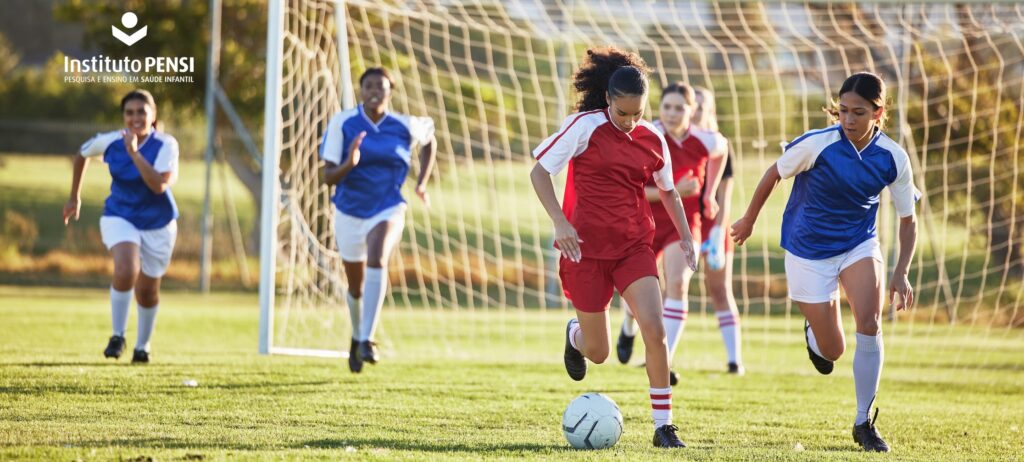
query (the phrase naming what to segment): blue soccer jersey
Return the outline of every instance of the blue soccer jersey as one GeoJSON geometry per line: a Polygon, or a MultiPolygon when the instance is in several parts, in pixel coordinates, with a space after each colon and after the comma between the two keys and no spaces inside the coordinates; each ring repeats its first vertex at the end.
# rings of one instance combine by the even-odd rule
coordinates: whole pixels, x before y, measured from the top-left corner
{"type": "Polygon", "coordinates": [[[776,163],[781,178],[795,177],[792,191],[783,216],[781,246],[798,257],[815,260],[829,258],[843,253],[876,236],[876,220],[880,193],[884,187],[889,187],[896,210],[900,217],[913,216],[915,203],[921,195],[914,186],[909,156],[900,146],[879,130],[867,146],[859,153],[838,124],[828,128],[810,131],[791,142],[776,163]]]}
{"type": "Polygon", "coordinates": [[[332,199],[336,208],[344,214],[360,218],[369,218],[386,209],[404,202],[400,190],[409,170],[412,146],[425,144],[432,139],[434,132],[433,121],[429,118],[387,113],[375,124],[365,114],[361,104],[355,108],[338,114],[330,120],[320,148],[320,155],[323,160],[341,165],[348,157],[350,145],[361,132],[367,132],[360,146],[360,161],[338,184],[332,199]]]}
{"type": "MultiPolygon", "coordinates": [[[[127,151],[120,131],[100,133],[82,145],[80,152],[83,157],[100,157],[108,166],[112,179],[110,193],[105,203],[103,215],[123,218],[131,223],[139,230],[149,230],[162,228],[178,217],[178,210],[170,189],[158,194],[149,189],[127,151]]],[[[160,173],[172,172],[172,183],[177,176],[179,152],[177,140],[169,134],[153,131],[138,147],[138,153],[160,173]]]]}

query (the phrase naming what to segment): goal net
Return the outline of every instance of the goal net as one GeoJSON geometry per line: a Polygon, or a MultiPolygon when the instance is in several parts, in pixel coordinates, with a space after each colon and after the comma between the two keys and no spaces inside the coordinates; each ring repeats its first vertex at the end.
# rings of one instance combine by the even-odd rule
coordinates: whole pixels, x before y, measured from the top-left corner
{"type": "MultiPolygon", "coordinates": [[[[847,75],[864,69],[881,75],[891,91],[889,135],[908,150],[922,199],[918,204],[919,242],[911,273],[919,308],[886,322],[889,338],[910,332],[938,339],[965,325],[984,333],[979,342],[994,341],[1024,323],[1021,246],[1024,242],[1024,182],[1021,170],[1024,91],[1024,8],[1021,4],[728,2],[475,0],[451,1],[291,0],[271,3],[267,88],[264,189],[261,352],[344,355],[350,331],[345,299],[346,281],[334,241],[331,189],[321,182],[318,145],[330,116],[357,101],[352,82],[367,67],[382,66],[394,73],[393,111],[432,118],[437,128],[438,162],[429,186],[433,206],[426,208],[407,186],[404,192],[409,204],[403,238],[388,266],[391,284],[379,337],[385,352],[402,348],[395,338],[432,335],[444,351],[446,339],[457,337],[495,346],[516,338],[532,313],[548,310],[572,311],[559,286],[551,226],[529,183],[532,147],[557,129],[576,103],[570,79],[588,46],[609,44],[638,52],[653,70],[650,115],[655,116],[660,86],[679,80],[714,90],[721,130],[735,149],[732,221],[743,211],[761,173],[780,155],[780,144],[828,123],[822,110],[847,75]],[[493,312],[498,325],[479,325],[472,313],[493,312]],[[389,316],[400,316],[415,322],[388,323],[389,316]]],[[[753,237],[735,253],[734,290],[743,316],[800,317],[787,297],[778,229],[788,191],[778,191],[763,211],[753,237]]],[[[877,225],[889,269],[895,264],[897,219],[884,193],[877,225]]],[[[699,271],[690,289],[691,316],[713,313],[699,271]]],[[[753,323],[745,342],[762,341],[753,323]]],[[[420,168],[414,158],[410,176],[420,168]]]]}

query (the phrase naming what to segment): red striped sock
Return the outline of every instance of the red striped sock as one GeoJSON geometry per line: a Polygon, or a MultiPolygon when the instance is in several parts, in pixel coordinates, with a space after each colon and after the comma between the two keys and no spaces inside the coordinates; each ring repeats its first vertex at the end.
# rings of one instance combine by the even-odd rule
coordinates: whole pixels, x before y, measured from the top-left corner
{"type": "Polygon", "coordinates": [[[652,405],[652,414],[655,429],[668,424],[672,424],[671,387],[664,388],[650,388],[650,397],[652,405]]]}

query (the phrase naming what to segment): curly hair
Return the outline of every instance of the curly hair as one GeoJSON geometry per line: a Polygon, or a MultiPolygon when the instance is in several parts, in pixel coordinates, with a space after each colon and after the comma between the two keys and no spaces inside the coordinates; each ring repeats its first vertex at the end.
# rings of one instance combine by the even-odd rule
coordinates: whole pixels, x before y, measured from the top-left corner
{"type": "Polygon", "coordinates": [[[647,75],[649,71],[643,59],[635,53],[627,52],[612,46],[589,48],[584,61],[574,75],[574,87],[580,96],[575,109],[580,112],[607,108],[608,104],[606,96],[639,95],[645,94],[647,90],[647,75]]]}

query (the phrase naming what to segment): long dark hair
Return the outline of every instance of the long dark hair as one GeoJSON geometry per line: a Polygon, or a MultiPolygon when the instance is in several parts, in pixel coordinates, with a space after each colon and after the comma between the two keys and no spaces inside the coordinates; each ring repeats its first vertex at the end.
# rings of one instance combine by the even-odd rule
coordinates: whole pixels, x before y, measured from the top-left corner
{"type": "Polygon", "coordinates": [[[574,87],[580,95],[575,109],[579,112],[608,108],[607,96],[616,97],[626,95],[646,95],[648,85],[646,76],[649,71],[643,59],[635,54],[609,46],[588,49],[585,59],[574,75],[574,87]]]}
{"type": "MultiPolygon", "coordinates": [[[[886,105],[887,94],[886,87],[882,79],[878,75],[868,72],[859,72],[850,76],[845,80],[840,89],[838,95],[841,98],[843,94],[852,91],[872,104],[874,111],[886,105]]],[[[838,100],[833,100],[828,107],[824,109],[826,113],[830,115],[834,123],[838,121],[838,114],[839,104],[838,100]]],[[[888,113],[883,113],[882,118],[877,122],[878,128],[883,129],[888,118],[888,113]]]]}
{"type": "MultiPolygon", "coordinates": [[[[122,113],[124,112],[127,102],[134,100],[138,100],[153,108],[155,114],[157,107],[154,97],[149,91],[142,89],[135,89],[126,94],[122,99],[120,106],[122,113]]],[[[154,130],[158,130],[158,121],[155,116],[152,126],[154,130]]]]}

